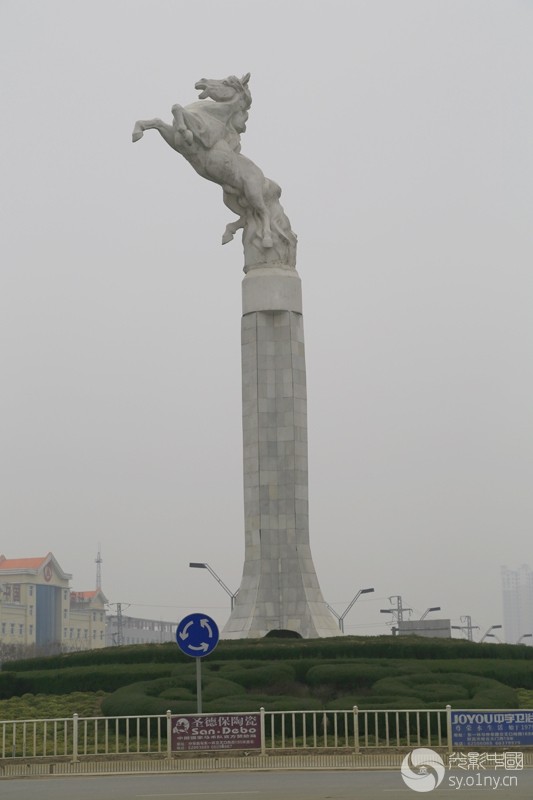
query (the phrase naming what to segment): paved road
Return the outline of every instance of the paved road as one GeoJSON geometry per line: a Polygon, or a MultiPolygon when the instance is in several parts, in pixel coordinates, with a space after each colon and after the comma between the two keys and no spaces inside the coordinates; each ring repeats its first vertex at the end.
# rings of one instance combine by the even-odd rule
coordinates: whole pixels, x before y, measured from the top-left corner
{"type": "MultiPolygon", "coordinates": [[[[399,772],[394,771],[342,771],[254,772],[176,775],[150,775],[47,778],[0,780],[0,795],[3,800],[127,800],[237,800],[391,800],[399,795],[404,800],[422,796],[404,785],[399,772]]],[[[468,773],[447,773],[441,786],[424,796],[437,800],[462,797],[469,799],[494,797],[509,800],[531,800],[533,796],[533,770],[514,773],[519,784],[507,789],[501,785],[497,788],[476,786],[458,788],[450,783],[450,776],[466,778],[468,773]]],[[[496,777],[502,778],[512,773],[498,773],[496,777]]],[[[496,774],[486,772],[483,777],[496,774]]]]}

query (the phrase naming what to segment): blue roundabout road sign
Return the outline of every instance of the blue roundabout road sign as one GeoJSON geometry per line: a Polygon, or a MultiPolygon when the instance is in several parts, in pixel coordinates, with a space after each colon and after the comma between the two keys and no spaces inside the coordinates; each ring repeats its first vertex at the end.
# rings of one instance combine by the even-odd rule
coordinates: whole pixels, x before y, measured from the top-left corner
{"type": "Polygon", "coordinates": [[[181,620],[178,624],[176,631],[176,640],[179,647],[186,655],[193,657],[203,657],[209,654],[214,650],[218,643],[219,637],[219,632],[218,627],[214,620],[205,614],[199,613],[192,613],[181,620]]]}

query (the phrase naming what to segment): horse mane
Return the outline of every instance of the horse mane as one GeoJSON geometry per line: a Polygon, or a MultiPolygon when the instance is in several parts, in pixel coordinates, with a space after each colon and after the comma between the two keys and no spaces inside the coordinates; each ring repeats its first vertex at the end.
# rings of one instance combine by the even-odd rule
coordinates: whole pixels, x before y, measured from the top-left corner
{"type": "Polygon", "coordinates": [[[243,95],[245,99],[245,103],[244,110],[247,110],[251,107],[252,101],[251,93],[248,87],[248,83],[244,81],[233,75],[231,75],[226,79],[230,85],[243,95]]]}

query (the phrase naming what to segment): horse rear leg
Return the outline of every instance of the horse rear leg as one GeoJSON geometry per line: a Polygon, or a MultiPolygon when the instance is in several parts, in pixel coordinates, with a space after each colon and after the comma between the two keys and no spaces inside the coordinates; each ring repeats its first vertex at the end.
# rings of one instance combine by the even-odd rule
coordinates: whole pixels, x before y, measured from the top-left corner
{"type": "Polygon", "coordinates": [[[225,244],[234,239],[234,234],[240,229],[244,228],[245,220],[244,216],[240,216],[238,220],[228,224],[225,229],[222,239],[222,244],[225,244]]]}
{"type": "Polygon", "coordinates": [[[270,221],[270,213],[264,199],[262,189],[258,187],[249,185],[243,187],[246,199],[255,212],[258,214],[262,228],[262,246],[266,248],[273,248],[273,242],[270,221]]]}

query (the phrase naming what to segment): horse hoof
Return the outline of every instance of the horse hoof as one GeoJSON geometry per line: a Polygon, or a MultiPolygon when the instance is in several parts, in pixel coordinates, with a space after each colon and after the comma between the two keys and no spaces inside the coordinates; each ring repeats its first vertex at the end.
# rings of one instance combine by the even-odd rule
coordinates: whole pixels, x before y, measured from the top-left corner
{"type": "Polygon", "coordinates": [[[143,131],[138,130],[134,130],[132,136],[132,142],[136,142],[137,141],[143,137],[143,131]]]}
{"type": "Polygon", "coordinates": [[[262,241],[263,247],[268,248],[274,247],[273,246],[273,241],[271,237],[269,236],[265,236],[262,241]]]}
{"type": "Polygon", "coordinates": [[[234,237],[232,233],[227,232],[223,235],[222,239],[222,243],[223,245],[233,240],[234,237]]]}

